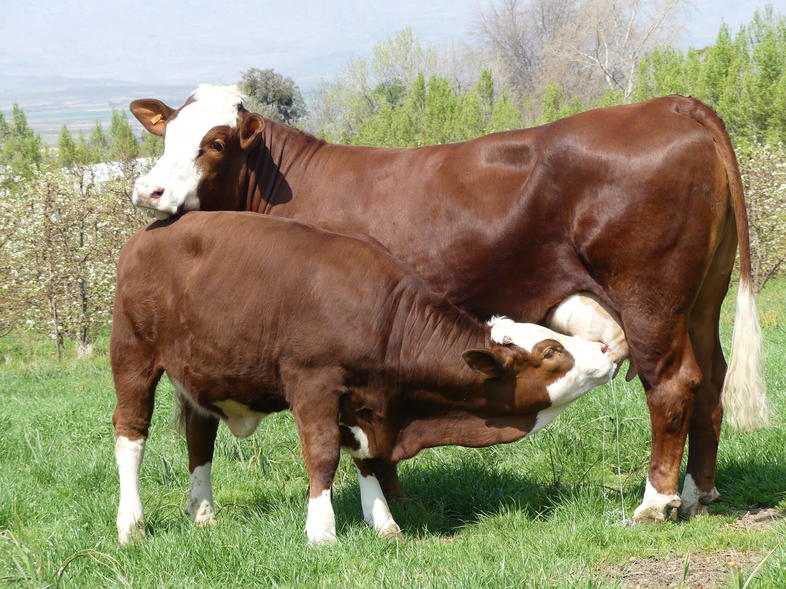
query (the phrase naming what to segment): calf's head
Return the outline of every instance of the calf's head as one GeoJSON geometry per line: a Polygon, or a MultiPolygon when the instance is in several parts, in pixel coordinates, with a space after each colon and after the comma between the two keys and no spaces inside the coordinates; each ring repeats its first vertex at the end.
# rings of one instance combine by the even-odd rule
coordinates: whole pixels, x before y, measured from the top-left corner
{"type": "Polygon", "coordinates": [[[602,342],[594,342],[557,333],[539,325],[516,323],[502,316],[489,321],[492,343],[501,344],[490,349],[465,351],[463,357],[470,367],[492,378],[503,379],[515,379],[515,408],[522,411],[537,410],[546,406],[564,406],[593,388],[610,380],[616,369],[616,365],[608,353],[608,346],[602,342]]]}
{"type": "Polygon", "coordinates": [[[258,115],[246,112],[242,105],[243,97],[237,86],[219,86],[201,85],[179,109],[173,109],[157,99],[139,99],[130,103],[130,110],[145,128],[152,133],[164,137],[164,153],[152,169],[137,180],[131,199],[135,205],[152,211],[157,218],[162,219],[178,212],[203,208],[198,195],[202,190],[217,189],[221,183],[227,184],[222,190],[235,192],[230,180],[238,180],[232,169],[240,165],[240,152],[253,144],[264,126],[264,119],[258,115]]]}

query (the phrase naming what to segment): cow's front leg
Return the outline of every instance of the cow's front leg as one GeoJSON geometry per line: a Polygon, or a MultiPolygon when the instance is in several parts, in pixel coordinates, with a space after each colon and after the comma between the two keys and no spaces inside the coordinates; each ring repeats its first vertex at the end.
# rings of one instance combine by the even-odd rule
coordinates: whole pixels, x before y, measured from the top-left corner
{"type": "Polygon", "coordinates": [[[354,459],[358,470],[358,476],[364,520],[374,529],[380,537],[390,537],[398,539],[402,537],[400,528],[393,518],[381,486],[380,481],[389,489],[392,481],[396,483],[394,488],[398,489],[398,484],[395,466],[379,459],[373,458],[369,459],[354,459]]]}
{"type": "Polygon", "coordinates": [[[185,420],[187,442],[189,457],[189,498],[186,511],[197,526],[210,526],[216,523],[212,492],[211,469],[215,441],[219,420],[215,417],[201,412],[185,401],[183,408],[185,420]]]}

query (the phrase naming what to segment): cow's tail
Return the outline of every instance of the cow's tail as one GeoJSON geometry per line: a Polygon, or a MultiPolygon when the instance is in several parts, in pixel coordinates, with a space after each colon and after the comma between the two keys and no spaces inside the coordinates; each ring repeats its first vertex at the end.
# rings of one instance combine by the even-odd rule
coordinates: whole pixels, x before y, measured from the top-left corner
{"type": "Polygon", "coordinates": [[[769,419],[769,407],[762,367],[762,337],[755,300],[753,294],[749,226],[738,162],[723,122],[713,109],[697,100],[680,97],[681,105],[686,100],[690,102],[689,112],[683,112],[704,126],[711,134],[726,171],[734,214],[739,247],[740,280],[738,289],[730,359],[722,391],[722,402],[729,425],[735,430],[752,430],[767,426],[769,419]]]}

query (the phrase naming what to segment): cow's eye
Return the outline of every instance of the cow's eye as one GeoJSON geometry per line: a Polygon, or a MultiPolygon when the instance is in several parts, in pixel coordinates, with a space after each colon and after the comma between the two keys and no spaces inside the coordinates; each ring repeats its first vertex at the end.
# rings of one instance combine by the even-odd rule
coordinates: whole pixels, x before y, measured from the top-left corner
{"type": "Polygon", "coordinates": [[[212,149],[218,152],[222,152],[224,150],[224,146],[222,142],[218,141],[214,141],[213,143],[212,141],[211,147],[212,149]]]}
{"type": "Polygon", "coordinates": [[[544,355],[544,359],[550,359],[554,356],[555,352],[554,348],[550,348],[545,351],[544,355]]]}

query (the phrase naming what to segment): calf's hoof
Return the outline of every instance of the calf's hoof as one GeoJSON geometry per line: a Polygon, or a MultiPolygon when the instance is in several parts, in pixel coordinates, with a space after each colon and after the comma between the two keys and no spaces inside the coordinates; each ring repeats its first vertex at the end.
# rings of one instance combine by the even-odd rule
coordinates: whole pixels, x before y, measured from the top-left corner
{"type": "Polygon", "coordinates": [[[126,524],[117,523],[118,539],[120,546],[140,542],[144,537],[145,533],[143,520],[136,520],[136,521],[126,524]]]}
{"type": "Polygon", "coordinates": [[[337,543],[337,538],[335,533],[312,534],[307,532],[308,541],[307,542],[308,546],[321,546],[333,544],[337,543]]]}
{"type": "Polygon", "coordinates": [[[707,506],[713,503],[720,501],[720,496],[716,488],[714,487],[708,491],[703,491],[696,486],[691,474],[687,474],[684,483],[681,495],[682,503],[680,510],[680,515],[684,520],[694,516],[704,515],[707,514],[707,506]]]}
{"type": "Polygon", "coordinates": [[[204,500],[197,504],[190,502],[186,510],[186,513],[198,527],[208,527],[216,525],[217,522],[212,504],[204,500]]]}
{"type": "Polygon", "coordinates": [[[397,540],[403,540],[403,535],[400,528],[396,522],[392,519],[387,521],[382,527],[377,530],[378,537],[385,538],[391,538],[397,540]]]}

